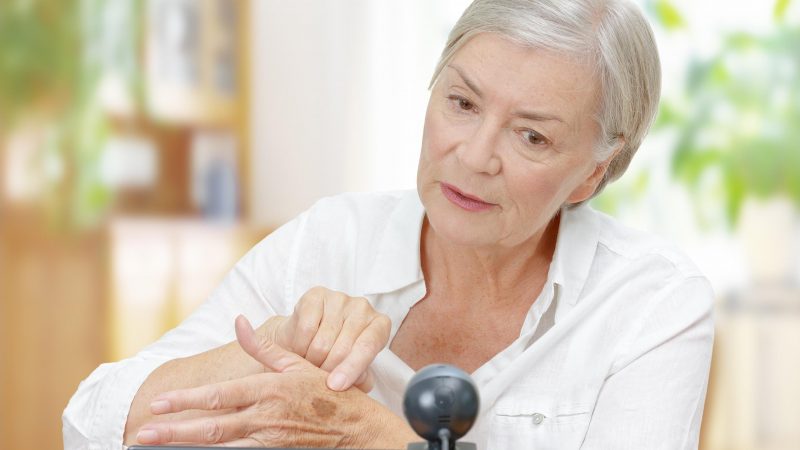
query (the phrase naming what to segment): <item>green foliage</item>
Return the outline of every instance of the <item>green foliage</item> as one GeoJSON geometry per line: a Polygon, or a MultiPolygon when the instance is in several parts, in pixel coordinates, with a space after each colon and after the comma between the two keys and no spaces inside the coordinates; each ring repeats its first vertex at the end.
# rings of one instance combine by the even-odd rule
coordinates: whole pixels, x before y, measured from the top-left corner
{"type": "Polygon", "coordinates": [[[664,100],[655,130],[670,129],[678,133],[672,159],[672,173],[698,195],[703,195],[711,180],[721,188],[726,215],[732,224],[736,222],[742,204],[747,197],[765,198],[778,195],[787,195],[800,206],[800,161],[800,132],[796,129],[800,121],[800,98],[796,80],[800,79],[800,28],[779,25],[771,35],[764,36],[736,33],[726,37],[719,53],[708,59],[691,61],[683,96],[664,100]]]}
{"type": "Polygon", "coordinates": [[[635,205],[641,202],[650,186],[650,173],[647,171],[639,171],[635,173],[631,173],[619,180],[607,186],[601,194],[591,200],[592,206],[601,211],[611,214],[619,213],[625,205],[635,205]]]}
{"type": "Polygon", "coordinates": [[[682,15],[678,9],[674,7],[669,0],[656,0],[653,6],[656,16],[661,24],[668,30],[673,30],[685,27],[686,23],[682,15]]]}
{"type": "MultiPolygon", "coordinates": [[[[104,41],[103,13],[111,3],[107,0],[0,0],[0,139],[13,131],[16,122],[25,117],[35,117],[39,122],[39,127],[52,135],[42,152],[59,161],[65,172],[63,176],[49,185],[44,201],[47,215],[55,225],[70,227],[91,225],[101,216],[110,199],[110,194],[100,181],[99,168],[102,150],[109,131],[108,117],[99,103],[98,88],[104,70],[102,56],[98,51],[104,41]]],[[[133,44],[140,29],[132,24],[130,39],[133,44]]],[[[135,15],[139,14],[141,6],[131,7],[135,15]]],[[[130,17],[131,24],[138,23],[137,17],[130,17]]],[[[135,78],[130,82],[140,88],[135,78]]]]}
{"type": "Polygon", "coordinates": [[[5,0],[0,3],[0,113],[6,121],[11,121],[26,108],[41,102],[50,103],[59,101],[65,103],[71,101],[80,85],[81,71],[80,63],[81,29],[78,0],[27,1],[5,0]]]}
{"type": "Polygon", "coordinates": [[[774,7],[773,12],[773,16],[776,21],[782,21],[786,13],[791,2],[791,0],[777,0],[774,7]]]}
{"type": "MultiPolygon", "coordinates": [[[[800,24],[786,19],[791,0],[777,0],[774,5],[775,26],[763,34],[732,32],[722,37],[720,49],[710,57],[694,57],[688,64],[681,91],[662,98],[660,109],[652,128],[652,134],[665,138],[671,144],[670,169],[672,177],[686,187],[692,195],[695,217],[701,225],[710,226],[723,216],[731,227],[736,225],[744,202],[749,198],[789,197],[800,209],[800,83],[800,24]]],[[[593,200],[593,205],[608,212],[619,213],[626,204],[642,201],[647,183],[635,182],[636,173],[630,173],[593,200]]],[[[686,24],[681,14],[666,0],[647,0],[646,9],[664,30],[674,32],[686,24]]]]}

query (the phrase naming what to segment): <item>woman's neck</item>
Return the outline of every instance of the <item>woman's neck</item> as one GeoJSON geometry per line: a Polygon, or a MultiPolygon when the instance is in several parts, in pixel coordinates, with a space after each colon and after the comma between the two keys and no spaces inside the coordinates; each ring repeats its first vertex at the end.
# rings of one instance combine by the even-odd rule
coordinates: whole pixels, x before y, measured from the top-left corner
{"type": "Polygon", "coordinates": [[[546,278],[555,248],[559,222],[558,214],[538,233],[520,245],[510,248],[477,248],[451,244],[437,235],[426,219],[423,224],[422,237],[422,268],[430,294],[432,289],[437,293],[445,294],[436,297],[445,298],[450,302],[461,298],[474,307],[478,302],[484,306],[499,307],[517,305],[520,298],[535,290],[537,295],[546,278]]]}

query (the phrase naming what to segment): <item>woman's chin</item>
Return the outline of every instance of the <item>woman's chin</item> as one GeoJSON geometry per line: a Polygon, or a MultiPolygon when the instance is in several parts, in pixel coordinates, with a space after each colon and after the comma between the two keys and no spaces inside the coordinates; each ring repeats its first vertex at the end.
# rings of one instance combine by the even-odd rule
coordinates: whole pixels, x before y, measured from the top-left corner
{"type": "Polygon", "coordinates": [[[429,213],[429,221],[432,229],[437,237],[445,242],[453,245],[475,247],[480,247],[496,245],[498,241],[497,231],[496,227],[488,227],[487,224],[481,224],[455,217],[438,217],[435,213],[432,217],[429,213]]]}

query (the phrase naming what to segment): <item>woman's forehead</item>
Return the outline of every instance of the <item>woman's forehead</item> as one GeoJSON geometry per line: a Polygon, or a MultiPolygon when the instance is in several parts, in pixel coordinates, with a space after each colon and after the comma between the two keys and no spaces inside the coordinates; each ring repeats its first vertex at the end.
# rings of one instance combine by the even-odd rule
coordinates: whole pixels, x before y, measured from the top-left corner
{"type": "Polygon", "coordinates": [[[593,110],[598,96],[598,84],[591,66],[572,57],[545,49],[526,47],[493,33],[481,33],[470,39],[457,51],[445,69],[448,79],[461,80],[480,96],[485,96],[511,103],[526,103],[538,107],[546,105],[571,110],[575,113],[588,109],[593,110]]]}

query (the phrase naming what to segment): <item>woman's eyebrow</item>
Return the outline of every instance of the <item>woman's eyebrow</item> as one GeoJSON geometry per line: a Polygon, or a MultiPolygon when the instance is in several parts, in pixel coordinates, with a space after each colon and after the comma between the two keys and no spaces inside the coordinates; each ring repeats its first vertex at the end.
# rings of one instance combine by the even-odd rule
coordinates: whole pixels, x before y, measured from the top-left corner
{"type": "MultiPolygon", "coordinates": [[[[558,115],[534,111],[515,111],[513,115],[524,119],[541,122],[546,121],[558,121],[566,124],[566,121],[558,115]]],[[[471,89],[479,98],[482,97],[482,92],[473,80],[465,74],[463,70],[456,65],[452,64],[448,64],[447,66],[455,71],[470,90],[471,89]]]]}
{"type": "Polygon", "coordinates": [[[475,82],[471,80],[468,76],[466,76],[463,70],[456,66],[452,64],[448,64],[447,68],[448,67],[456,71],[462,80],[478,97],[482,97],[482,91],[476,86],[475,82]]]}
{"type": "Polygon", "coordinates": [[[516,111],[512,114],[518,117],[534,121],[558,121],[563,123],[567,123],[561,117],[557,115],[544,113],[540,112],[530,111],[516,111]]]}

